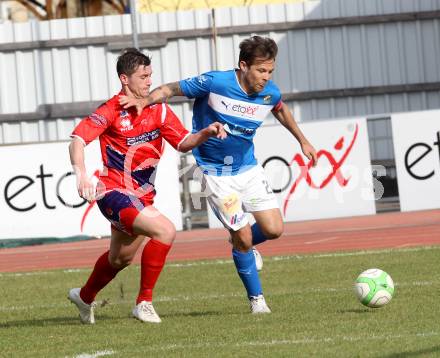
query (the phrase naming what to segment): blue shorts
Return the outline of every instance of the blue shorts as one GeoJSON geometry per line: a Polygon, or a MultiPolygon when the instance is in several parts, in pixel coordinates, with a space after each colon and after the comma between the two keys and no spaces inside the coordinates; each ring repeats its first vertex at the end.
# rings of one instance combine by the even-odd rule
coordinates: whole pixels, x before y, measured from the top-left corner
{"type": "Polygon", "coordinates": [[[139,199],[134,196],[114,190],[112,190],[104,195],[103,197],[96,201],[100,210],[106,219],[109,220],[113,228],[126,233],[132,236],[136,236],[133,232],[133,223],[138,214],[144,209],[145,205],[139,199]]]}

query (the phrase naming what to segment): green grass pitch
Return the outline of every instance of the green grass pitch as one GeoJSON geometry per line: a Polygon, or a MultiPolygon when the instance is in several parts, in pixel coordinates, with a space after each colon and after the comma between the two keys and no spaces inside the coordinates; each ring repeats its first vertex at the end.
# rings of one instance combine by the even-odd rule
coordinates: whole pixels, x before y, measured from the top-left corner
{"type": "Polygon", "coordinates": [[[96,297],[100,303],[96,313],[96,325],[90,326],[80,324],[76,308],[66,299],[68,289],[82,285],[91,270],[60,270],[18,274],[6,273],[0,274],[0,357],[253,357],[399,357],[440,356],[439,298],[440,288],[439,266],[440,247],[425,247],[390,250],[292,256],[266,257],[261,275],[266,299],[273,314],[254,316],[250,313],[241,283],[230,260],[218,261],[171,262],[167,264],[155,290],[155,307],[164,322],[158,325],[141,323],[130,317],[138,287],[139,267],[135,265],[122,271],[113,282],[96,297]],[[360,272],[375,266],[386,271],[393,277],[396,287],[394,298],[389,305],[379,309],[366,308],[357,301],[353,292],[353,283],[360,272]]]}

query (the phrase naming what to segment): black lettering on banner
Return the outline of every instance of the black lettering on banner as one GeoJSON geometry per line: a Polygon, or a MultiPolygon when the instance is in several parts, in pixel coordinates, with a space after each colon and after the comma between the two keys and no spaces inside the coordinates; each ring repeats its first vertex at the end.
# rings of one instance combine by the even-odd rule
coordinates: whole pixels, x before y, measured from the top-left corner
{"type": "Polygon", "coordinates": [[[429,173],[425,175],[420,174],[420,175],[414,173],[413,169],[411,169],[427,155],[432,151],[431,147],[428,144],[424,143],[416,143],[412,145],[411,145],[405,154],[405,167],[408,173],[414,178],[418,180],[424,180],[429,178],[433,176],[434,174],[434,170],[433,170],[429,173]],[[409,161],[409,156],[413,149],[417,148],[418,147],[422,147],[426,149],[426,150],[417,157],[414,161],[410,162],[409,161]]]}
{"type": "Polygon", "coordinates": [[[436,133],[437,137],[437,141],[433,143],[435,147],[436,146],[438,147],[439,157],[439,164],[440,162],[440,131],[439,131],[436,133]]]}
{"type": "Polygon", "coordinates": [[[46,178],[53,177],[53,174],[45,174],[44,172],[43,165],[40,165],[40,174],[37,175],[36,178],[40,178],[41,180],[41,187],[43,200],[44,206],[48,209],[55,209],[56,207],[57,206],[52,206],[47,203],[46,194],[45,184],[44,179],[46,178]]]}
{"type": "Polygon", "coordinates": [[[5,200],[9,207],[16,211],[24,212],[27,211],[32,210],[35,206],[36,208],[36,204],[35,202],[31,205],[27,207],[21,207],[23,208],[17,207],[18,206],[12,204],[11,200],[18,196],[21,193],[29,187],[34,184],[34,180],[31,178],[27,176],[23,175],[19,175],[12,178],[7,182],[4,190],[4,194],[5,200]],[[8,192],[10,185],[15,181],[20,179],[24,179],[27,180],[27,184],[23,186],[17,191],[10,196],[8,192]]]}
{"type": "Polygon", "coordinates": [[[74,172],[67,172],[67,173],[60,177],[60,178],[57,183],[56,188],[56,194],[58,199],[64,206],[73,208],[77,208],[82,206],[88,201],[84,199],[79,203],[77,204],[71,204],[66,202],[62,197],[60,193],[60,189],[61,183],[64,179],[72,175],[74,175],[74,172]]]}
{"type": "Polygon", "coordinates": [[[291,169],[288,162],[283,158],[278,156],[272,156],[268,158],[263,162],[262,167],[264,168],[271,162],[273,162],[278,163],[274,165],[281,165],[279,164],[286,166],[289,176],[288,174],[288,179],[286,182],[286,184],[282,185],[278,188],[274,188],[272,184],[272,191],[275,193],[279,193],[283,191],[288,188],[292,179],[292,174],[291,169]]]}
{"type": "MultiPolygon", "coordinates": [[[[425,180],[431,178],[435,173],[434,169],[428,173],[416,173],[414,168],[416,164],[423,160],[433,149],[429,144],[423,142],[419,142],[410,146],[406,152],[404,160],[405,167],[409,175],[418,180],[425,180]],[[425,149],[421,154],[420,152],[415,160],[410,161],[410,154],[417,148],[423,148],[425,149]]],[[[437,131],[436,136],[437,141],[434,141],[433,145],[438,147],[439,162],[440,164],[440,131],[437,131]]]]}

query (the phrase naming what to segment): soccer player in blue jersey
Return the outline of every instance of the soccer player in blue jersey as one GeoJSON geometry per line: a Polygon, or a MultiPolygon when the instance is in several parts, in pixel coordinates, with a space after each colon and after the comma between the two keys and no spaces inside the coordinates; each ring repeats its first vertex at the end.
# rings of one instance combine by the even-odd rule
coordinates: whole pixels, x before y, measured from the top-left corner
{"type": "Polygon", "coordinates": [[[262,166],[258,164],[254,154],[253,138],[258,127],[259,128],[270,111],[277,119],[298,141],[305,156],[316,164],[316,151],[303,134],[297,125],[288,107],[281,99],[281,93],[271,79],[275,66],[275,60],[278,49],[273,39],[254,36],[241,42],[238,68],[227,71],[214,71],[205,73],[199,76],[160,86],[144,99],[138,99],[122,96],[119,102],[126,108],[135,106],[140,110],[144,107],[153,103],[166,102],[171,96],[184,96],[195,99],[193,111],[193,131],[195,132],[217,121],[223,124],[228,136],[225,140],[212,138],[192,151],[197,163],[203,173],[203,183],[211,194],[206,198],[214,212],[230,233],[232,241],[232,256],[239,275],[246,289],[250,304],[251,312],[257,314],[271,312],[265,301],[257,269],[252,247],[265,241],[281,237],[283,230],[283,221],[276,198],[265,177],[262,166]],[[256,223],[250,226],[246,213],[254,215],[256,223]]]}

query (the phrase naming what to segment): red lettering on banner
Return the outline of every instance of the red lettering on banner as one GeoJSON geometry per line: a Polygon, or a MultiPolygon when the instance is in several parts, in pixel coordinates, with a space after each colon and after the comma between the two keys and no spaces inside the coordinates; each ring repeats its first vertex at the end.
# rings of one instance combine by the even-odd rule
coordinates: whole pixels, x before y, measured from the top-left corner
{"type": "MultiPolygon", "coordinates": [[[[310,169],[314,163],[310,160],[306,165],[301,154],[297,153],[289,164],[290,167],[295,161],[300,168],[300,174],[291,187],[289,192],[286,197],[283,207],[283,213],[285,216],[288,207],[290,198],[294,193],[297,187],[302,180],[305,180],[309,187],[315,189],[324,189],[334,177],[341,187],[345,187],[351,178],[345,178],[340,171],[341,167],[350,153],[357,138],[359,128],[357,124],[356,125],[355,131],[351,141],[345,152],[339,160],[336,160],[330,152],[322,149],[317,152],[317,161],[322,156],[326,157],[332,166],[332,170],[319,186],[314,183],[310,175],[310,169]]],[[[333,147],[337,150],[343,149],[344,137],[341,137],[333,147]]]]}

